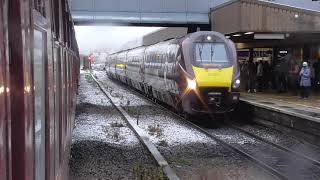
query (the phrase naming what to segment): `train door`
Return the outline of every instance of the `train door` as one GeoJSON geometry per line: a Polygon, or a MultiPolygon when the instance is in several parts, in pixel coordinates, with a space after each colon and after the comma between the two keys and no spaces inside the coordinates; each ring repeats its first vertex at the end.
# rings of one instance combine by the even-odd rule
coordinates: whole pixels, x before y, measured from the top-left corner
{"type": "Polygon", "coordinates": [[[46,37],[46,33],[34,28],[33,35],[34,35],[33,44],[33,74],[34,96],[34,136],[35,140],[34,144],[35,168],[34,167],[35,175],[35,180],[42,180],[45,176],[45,169],[46,165],[45,160],[45,149],[46,151],[45,142],[45,130],[46,108],[46,84],[45,80],[46,76],[45,69],[45,57],[46,37]]]}
{"type": "Polygon", "coordinates": [[[7,46],[7,35],[6,31],[7,17],[2,15],[7,11],[6,1],[0,0],[0,39],[3,39],[0,43],[0,179],[6,180],[10,179],[10,155],[9,150],[10,152],[9,143],[10,145],[8,128],[10,118],[9,113],[9,105],[8,101],[9,99],[6,90],[8,86],[7,75],[8,75],[7,46]]]}

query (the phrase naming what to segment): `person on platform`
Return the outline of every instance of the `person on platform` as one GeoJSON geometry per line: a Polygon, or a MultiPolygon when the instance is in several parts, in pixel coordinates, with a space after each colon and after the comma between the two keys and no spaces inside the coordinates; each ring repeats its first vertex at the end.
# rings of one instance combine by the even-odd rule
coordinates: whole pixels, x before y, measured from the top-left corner
{"type": "Polygon", "coordinates": [[[317,63],[316,61],[313,65],[315,76],[314,76],[315,78],[315,82],[314,80],[316,88],[320,88],[320,58],[319,56],[317,63]]]}
{"type": "Polygon", "coordinates": [[[263,79],[264,75],[263,68],[263,62],[261,61],[259,61],[257,67],[257,88],[258,92],[261,92],[263,87],[263,79]]]}
{"type": "Polygon", "coordinates": [[[290,72],[291,74],[291,81],[292,89],[295,94],[299,94],[298,89],[299,91],[300,83],[300,67],[298,62],[294,61],[290,72]]]}
{"type": "Polygon", "coordinates": [[[311,85],[311,71],[309,67],[308,68],[308,64],[307,62],[303,62],[301,70],[299,74],[300,76],[300,91],[301,89],[300,94],[301,98],[306,99],[309,97],[309,89],[311,85]]]}
{"type": "Polygon", "coordinates": [[[268,61],[264,61],[263,64],[263,87],[264,89],[268,89],[269,87],[269,83],[271,74],[269,73],[271,73],[269,63],[268,61]]]}
{"type": "Polygon", "coordinates": [[[245,86],[244,85],[244,90],[247,91],[249,90],[249,85],[248,76],[249,78],[248,74],[249,76],[248,69],[248,62],[246,61],[244,62],[243,62],[240,71],[241,69],[241,82],[244,82],[245,86]]]}
{"type": "Polygon", "coordinates": [[[248,68],[249,86],[249,88],[248,92],[251,93],[256,92],[256,82],[255,84],[256,78],[256,69],[257,69],[253,61],[251,61],[253,60],[249,61],[248,68]]]}
{"type": "Polygon", "coordinates": [[[285,58],[283,58],[280,64],[279,68],[280,74],[279,79],[279,83],[278,92],[287,92],[288,88],[288,71],[289,73],[288,65],[288,61],[286,56],[285,58]]]}

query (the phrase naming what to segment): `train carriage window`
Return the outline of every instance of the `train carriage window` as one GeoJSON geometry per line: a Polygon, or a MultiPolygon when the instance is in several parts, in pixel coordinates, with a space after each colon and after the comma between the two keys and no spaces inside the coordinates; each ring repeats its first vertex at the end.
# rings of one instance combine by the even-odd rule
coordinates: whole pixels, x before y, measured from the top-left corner
{"type": "Polygon", "coordinates": [[[60,12],[59,7],[60,9],[59,1],[57,0],[53,0],[52,3],[53,8],[52,13],[52,18],[53,24],[52,22],[53,28],[53,30],[57,39],[58,38],[60,37],[60,12]]]}
{"type": "Polygon", "coordinates": [[[45,33],[41,32],[37,30],[34,30],[34,47],[33,51],[34,55],[33,62],[33,72],[34,94],[34,120],[35,126],[34,130],[35,142],[35,180],[42,180],[45,176],[45,127],[46,101],[45,96],[46,98],[45,77],[45,54],[44,49],[46,46],[45,37],[45,33]]]}
{"type": "Polygon", "coordinates": [[[177,56],[177,60],[178,62],[185,71],[186,68],[184,60],[183,55],[181,48],[178,50],[177,56]]]}
{"type": "Polygon", "coordinates": [[[34,4],[34,9],[38,11],[39,12],[41,12],[39,13],[45,17],[46,16],[45,11],[45,1],[43,0],[34,0],[33,3],[34,1],[33,6],[34,4]]]}

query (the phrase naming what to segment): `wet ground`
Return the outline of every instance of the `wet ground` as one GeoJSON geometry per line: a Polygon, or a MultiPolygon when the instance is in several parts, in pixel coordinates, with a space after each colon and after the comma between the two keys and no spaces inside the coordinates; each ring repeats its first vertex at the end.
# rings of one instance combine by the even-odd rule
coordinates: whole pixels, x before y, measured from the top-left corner
{"type": "Polygon", "coordinates": [[[70,175],[72,180],[109,179],[136,179],[138,176],[148,178],[164,176],[149,153],[140,142],[119,114],[104,95],[97,87],[89,75],[81,74],[80,86],[77,104],[75,124],[75,128],[73,132],[70,166],[70,175]]]}
{"type": "Polygon", "coordinates": [[[310,96],[310,98],[306,100],[304,99],[299,98],[299,96],[288,93],[280,94],[267,92],[257,93],[245,93],[241,93],[242,98],[252,100],[271,102],[274,102],[270,105],[274,105],[278,103],[280,104],[284,104],[291,107],[292,106],[294,107],[305,108],[312,111],[316,111],[320,112],[320,99],[319,94],[315,94],[310,96]]]}

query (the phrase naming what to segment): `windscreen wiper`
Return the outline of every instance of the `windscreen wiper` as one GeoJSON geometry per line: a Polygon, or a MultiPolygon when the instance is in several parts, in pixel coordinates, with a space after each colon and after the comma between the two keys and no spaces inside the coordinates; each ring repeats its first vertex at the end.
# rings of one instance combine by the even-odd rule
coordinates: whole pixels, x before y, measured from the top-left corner
{"type": "Polygon", "coordinates": [[[199,53],[199,54],[201,62],[202,64],[202,54],[203,44],[201,50],[199,45],[198,47],[199,53]]]}
{"type": "Polygon", "coordinates": [[[214,54],[214,51],[213,44],[211,44],[211,53],[210,60],[212,64],[212,58],[214,54]]]}

